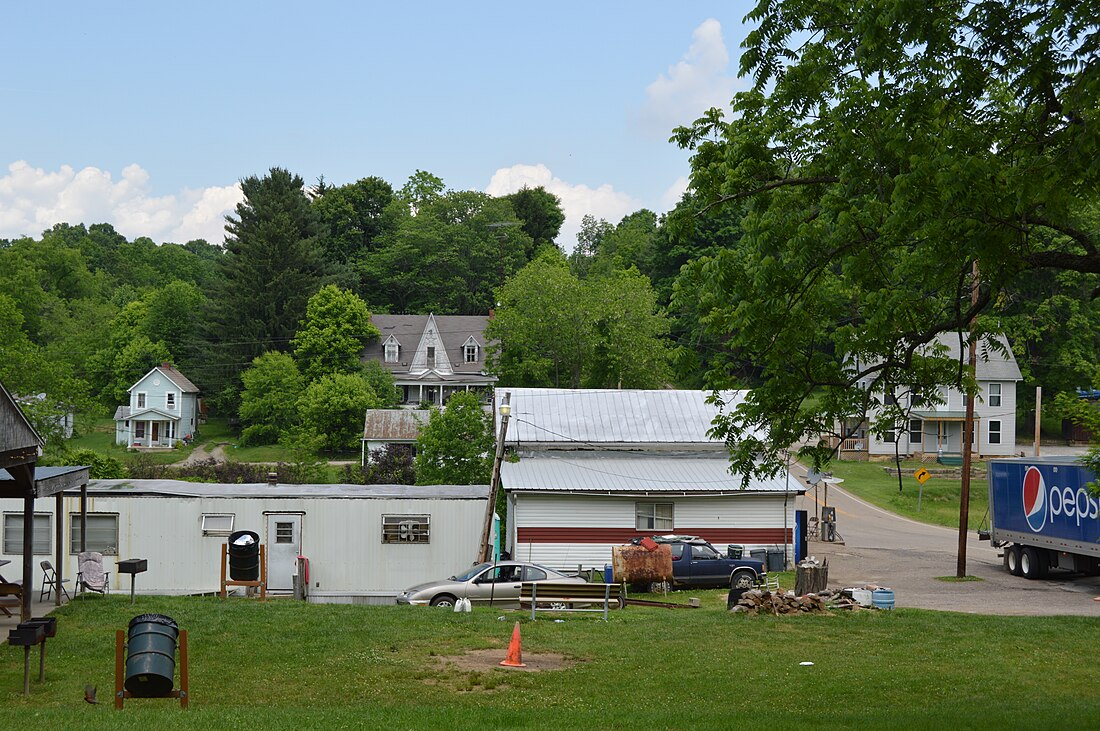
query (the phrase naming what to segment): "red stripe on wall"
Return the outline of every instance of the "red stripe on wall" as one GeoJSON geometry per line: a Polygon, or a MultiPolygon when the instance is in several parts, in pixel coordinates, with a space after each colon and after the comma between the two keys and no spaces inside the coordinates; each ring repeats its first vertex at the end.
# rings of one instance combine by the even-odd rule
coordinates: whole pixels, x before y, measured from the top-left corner
{"type": "MultiPolygon", "coordinates": [[[[519,527],[517,531],[517,543],[603,543],[624,544],[635,538],[654,535],[652,531],[643,533],[633,529],[617,528],[525,527],[519,527]]],[[[699,536],[714,544],[778,544],[790,542],[793,538],[793,528],[745,528],[701,528],[677,527],[675,534],[699,536]]]]}

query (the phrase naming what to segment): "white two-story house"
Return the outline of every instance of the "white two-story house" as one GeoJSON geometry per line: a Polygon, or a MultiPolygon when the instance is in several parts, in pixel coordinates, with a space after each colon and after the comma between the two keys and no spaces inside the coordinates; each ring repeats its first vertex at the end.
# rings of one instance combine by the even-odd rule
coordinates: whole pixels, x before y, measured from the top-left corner
{"type": "MultiPolygon", "coordinates": [[[[967,395],[955,388],[941,386],[939,390],[940,403],[909,403],[908,388],[899,387],[895,395],[886,397],[898,399],[900,407],[909,407],[909,422],[899,429],[879,437],[870,433],[861,419],[851,419],[845,424],[843,433],[849,435],[840,445],[840,457],[848,459],[892,457],[897,453],[905,457],[934,459],[945,455],[953,456],[962,454],[967,395]]],[[[973,451],[976,456],[1005,456],[1015,453],[1017,385],[1022,379],[1021,372],[1004,336],[996,336],[996,346],[986,341],[979,343],[976,371],[978,386],[974,409],[975,425],[973,451]]],[[[936,341],[946,348],[945,357],[966,362],[968,350],[965,344],[961,353],[958,333],[941,333],[936,341]]]]}
{"type": "Polygon", "coordinates": [[[119,406],[115,413],[116,429],[116,443],[132,448],[170,448],[195,433],[200,418],[199,389],[179,371],[169,363],[162,363],[140,379],[129,389],[130,401],[128,405],[119,406]]]}

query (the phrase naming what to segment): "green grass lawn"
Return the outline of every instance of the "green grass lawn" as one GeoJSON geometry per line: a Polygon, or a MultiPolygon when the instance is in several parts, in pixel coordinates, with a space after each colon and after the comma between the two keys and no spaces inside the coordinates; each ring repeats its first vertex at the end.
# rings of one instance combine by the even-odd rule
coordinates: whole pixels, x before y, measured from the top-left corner
{"type": "Polygon", "coordinates": [[[725,728],[806,721],[830,728],[1077,728],[1092,725],[1100,712],[1100,666],[1081,661],[1081,649],[1100,643],[1100,625],[1090,618],[1004,618],[910,610],[777,618],[730,615],[724,611],[724,592],[710,591],[697,611],[628,607],[605,622],[596,615],[542,615],[532,623],[524,613],[484,608],[467,615],[427,608],[305,605],[286,600],[140,597],[135,607],[123,595],[75,602],[59,610],[59,635],[48,644],[47,680],[22,697],[22,649],[4,646],[7,660],[0,665],[0,711],[11,723],[31,728],[194,729],[411,728],[725,728]],[[168,614],[190,633],[191,708],[184,712],[174,700],[132,699],[120,713],[112,708],[114,632],[145,611],[168,614]],[[535,673],[500,669],[466,670],[447,665],[443,657],[493,647],[503,658],[515,621],[521,621],[524,654],[555,653],[574,661],[567,669],[535,673]],[[100,705],[86,705],[82,699],[85,683],[98,686],[100,705]]]}
{"type": "MultiPolygon", "coordinates": [[[[921,486],[913,476],[914,471],[922,466],[933,467],[914,462],[902,462],[902,491],[899,493],[897,477],[889,474],[885,468],[892,467],[893,463],[837,461],[829,467],[835,476],[844,479],[843,488],[866,501],[901,515],[925,522],[958,528],[961,480],[933,478],[924,483],[919,513],[917,509],[921,486]]],[[[972,531],[988,523],[988,485],[984,477],[970,480],[969,526],[972,531]]],[[[809,494],[813,494],[813,488],[809,487],[809,494]]]]}

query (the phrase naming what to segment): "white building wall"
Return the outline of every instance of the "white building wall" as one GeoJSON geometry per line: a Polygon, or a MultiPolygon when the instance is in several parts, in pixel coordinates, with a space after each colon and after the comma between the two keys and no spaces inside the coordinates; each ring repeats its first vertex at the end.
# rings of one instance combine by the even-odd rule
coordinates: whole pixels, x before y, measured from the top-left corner
{"type": "MultiPolygon", "coordinates": [[[[485,500],[427,499],[313,498],[235,498],[89,495],[88,513],[117,513],[120,519],[118,556],[104,556],[104,569],[111,572],[112,591],[129,591],[129,577],[117,573],[114,562],[121,558],[147,558],[150,569],[136,578],[138,593],[159,594],[208,593],[220,589],[220,559],[226,536],[204,536],[200,527],[203,513],[234,513],[234,529],[258,532],[262,544],[274,539],[266,535],[268,513],[302,513],[302,554],[310,560],[311,593],[318,596],[394,595],[410,585],[451,575],[470,566],[476,556],[485,509],[485,500]],[[383,514],[431,515],[431,539],[429,544],[382,544],[381,527],[383,514]]],[[[71,528],[70,515],[79,520],[79,498],[66,498],[63,531],[66,552],[71,528]]],[[[22,512],[22,501],[0,499],[0,508],[6,513],[22,512]]],[[[74,577],[77,569],[75,555],[64,555],[64,576],[74,577]]],[[[54,500],[37,500],[36,512],[53,514],[54,500]]],[[[22,556],[0,554],[17,566],[22,556]]],[[[55,560],[52,555],[35,556],[35,564],[44,559],[55,560]]],[[[51,516],[51,554],[55,525],[51,516]]]]}
{"type": "MultiPolygon", "coordinates": [[[[708,529],[719,531],[743,529],[787,529],[794,534],[794,498],[788,499],[784,511],[784,496],[752,494],[719,496],[591,496],[566,494],[534,494],[521,492],[509,494],[509,515],[508,540],[514,559],[540,563],[556,569],[575,571],[578,567],[599,568],[611,562],[611,547],[625,544],[629,539],[625,534],[642,535],[635,530],[635,503],[640,502],[673,502],[674,531],[653,531],[695,534],[706,533],[708,529]],[[519,541],[524,528],[567,528],[575,529],[618,529],[624,540],[598,541],[519,541]]],[[[783,542],[769,543],[740,540],[736,542],[750,550],[757,549],[784,550],[783,542]]],[[[718,550],[724,552],[728,542],[711,540],[718,550]]]]}

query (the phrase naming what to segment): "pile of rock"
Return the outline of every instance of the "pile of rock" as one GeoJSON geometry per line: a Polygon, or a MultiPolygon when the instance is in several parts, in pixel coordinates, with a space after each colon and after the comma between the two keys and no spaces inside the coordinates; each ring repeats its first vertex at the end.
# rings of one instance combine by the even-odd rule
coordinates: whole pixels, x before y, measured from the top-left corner
{"type": "Polygon", "coordinates": [[[777,615],[782,615],[802,613],[827,613],[829,606],[827,599],[832,592],[824,592],[820,594],[811,593],[799,596],[792,591],[784,592],[773,592],[754,589],[745,592],[729,610],[734,613],[746,613],[752,615],[763,613],[777,615]]]}

